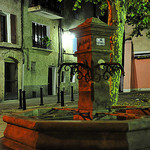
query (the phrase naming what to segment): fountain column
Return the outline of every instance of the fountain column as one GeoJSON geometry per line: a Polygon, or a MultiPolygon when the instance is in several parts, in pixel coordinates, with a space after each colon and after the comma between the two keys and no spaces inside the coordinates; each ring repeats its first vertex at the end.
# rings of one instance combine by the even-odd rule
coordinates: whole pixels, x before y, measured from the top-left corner
{"type": "MultiPolygon", "coordinates": [[[[88,64],[89,67],[92,68],[98,64],[108,62],[110,62],[110,54],[112,53],[110,49],[110,36],[112,36],[115,30],[114,27],[108,25],[97,18],[88,18],[86,21],[75,28],[70,30],[70,31],[76,35],[77,39],[77,52],[76,52],[78,63],[81,63],[88,64]]],[[[91,119],[93,115],[97,112],[107,112],[109,107],[111,107],[110,94],[110,85],[108,80],[104,80],[102,76],[101,77],[100,81],[91,81],[87,82],[84,77],[80,80],[79,81],[79,96],[78,107],[81,113],[82,112],[90,112],[91,119]]],[[[91,75],[93,79],[94,78],[98,78],[97,74],[93,71],[91,75]]],[[[103,66],[101,66],[100,70],[103,70],[103,66]]],[[[81,119],[78,115],[76,119],[81,119]]],[[[82,73],[84,74],[84,69],[82,69],[82,73]]]]}

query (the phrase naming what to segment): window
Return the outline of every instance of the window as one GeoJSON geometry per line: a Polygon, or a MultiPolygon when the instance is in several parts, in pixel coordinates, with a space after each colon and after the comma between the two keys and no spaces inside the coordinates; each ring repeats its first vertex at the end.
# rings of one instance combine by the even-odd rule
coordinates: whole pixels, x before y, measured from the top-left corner
{"type": "Polygon", "coordinates": [[[77,50],[77,38],[75,36],[73,39],[73,52],[74,54],[77,50]]]}
{"type": "Polygon", "coordinates": [[[32,61],[31,64],[31,71],[34,72],[35,72],[36,64],[37,63],[32,61]]]}
{"type": "Polygon", "coordinates": [[[4,13],[5,12],[1,12],[0,15],[0,42],[7,42],[11,43],[16,44],[16,15],[4,13]]]}
{"type": "Polygon", "coordinates": [[[49,30],[47,26],[45,25],[40,24],[38,23],[32,22],[32,37],[33,47],[44,48],[48,48],[48,40],[49,42],[48,34],[49,30]]]}
{"type": "Polygon", "coordinates": [[[1,15],[0,13],[0,41],[2,42],[6,42],[7,40],[7,20],[5,15],[1,15]]]}

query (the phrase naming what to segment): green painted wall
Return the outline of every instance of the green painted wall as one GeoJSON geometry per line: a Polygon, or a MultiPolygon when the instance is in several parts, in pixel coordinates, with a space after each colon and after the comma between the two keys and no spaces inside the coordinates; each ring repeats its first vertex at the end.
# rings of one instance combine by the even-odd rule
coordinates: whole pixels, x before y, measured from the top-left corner
{"type": "MultiPolygon", "coordinates": [[[[39,96],[40,87],[43,87],[44,92],[44,96],[48,94],[48,88],[47,90],[48,82],[48,68],[51,67],[57,67],[58,65],[58,54],[59,50],[58,35],[58,27],[59,21],[57,20],[52,20],[48,18],[42,17],[38,15],[33,14],[35,13],[28,12],[28,1],[25,1],[23,25],[23,33],[24,41],[23,45],[24,51],[25,60],[24,73],[24,85],[27,95],[27,97],[32,97],[33,95],[33,91],[37,92],[36,93],[36,96],[39,96]],[[47,26],[50,28],[50,35],[49,35],[52,45],[51,44],[51,49],[49,50],[38,48],[33,48],[32,45],[32,21],[35,22],[46,25],[47,26]],[[35,69],[35,71],[32,71],[31,66],[32,62],[36,62],[35,69]]],[[[55,80],[56,80],[56,78],[52,79],[55,80]]],[[[52,94],[56,94],[56,91],[55,93],[52,94]]],[[[56,88],[56,83],[55,86],[56,88]]]]}
{"type": "Polygon", "coordinates": [[[21,5],[20,0],[4,0],[6,1],[1,1],[0,5],[0,9],[1,13],[6,15],[8,20],[7,20],[7,40],[8,38],[9,36],[9,41],[8,43],[8,39],[7,42],[0,42],[0,101],[6,100],[5,99],[5,86],[6,88],[5,81],[5,62],[9,60],[7,59],[14,60],[17,62],[18,74],[18,89],[21,88],[22,67],[22,53],[20,49],[21,47],[21,11],[21,5]],[[11,33],[11,29],[10,18],[10,14],[16,15],[16,36],[17,42],[16,44],[12,44],[11,41],[11,35],[9,34],[8,36],[8,32],[9,33],[11,33]]]}

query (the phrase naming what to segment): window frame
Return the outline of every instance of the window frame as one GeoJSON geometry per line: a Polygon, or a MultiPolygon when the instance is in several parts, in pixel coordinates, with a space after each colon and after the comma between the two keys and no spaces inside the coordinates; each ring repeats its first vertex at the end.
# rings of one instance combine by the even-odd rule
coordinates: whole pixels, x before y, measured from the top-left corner
{"type": "Polygon", "coordinates": [[[1,13],[0,11],[0,15],[3,16],[7,17],[6,18],[6,24],[5,22],[6,30],[6,40],[4,41],[0,41],[1,42],[5,42],[15,44],[17,43],[17,37],[16,39],[17,35],[17,31],[16,29],[14,35],[15,33],[15,38],[14,36],[15,40],[13,43],[12,39],[12,32],[11,34],[12,30],[11,32],[12,24],[14,24],[14,22],[11,22],[11,16],[16,16],[14,17],[15,19],[15,27],[13,28],[17,29],[17,25],[16,18],[17,16],[13,14],[7,13],[2,11],[1,13]]]}
{"type": "Polygon", "coordinates": [[[50,27],[47,25],[43,24],[33,21],[32,22],[32,47],[45,49],[49,49],[48,45],[47,47],[46,45],[45,47],[41,45],[43,44],[39,38],[41,38],[41,35],[38,35],[39,33],[39,31],[36,29],[42,26],[43,28],[41,30],[42,32],[40,34],[42,34],[42,38],[44,38],[45,35],[46,37],[50,38],[50,27]],[[46,28],[46,34],[44,35],[43,36],[44,25],[46,28]],[[35,25],[33,28],[33,23],[35,25]],[[33,30],[34,28],[34,32],[33,30]],[[38,43],[40,42],[40,44],[38,43]],[[39,39],[39,42],[38,41],[39,39]]]}

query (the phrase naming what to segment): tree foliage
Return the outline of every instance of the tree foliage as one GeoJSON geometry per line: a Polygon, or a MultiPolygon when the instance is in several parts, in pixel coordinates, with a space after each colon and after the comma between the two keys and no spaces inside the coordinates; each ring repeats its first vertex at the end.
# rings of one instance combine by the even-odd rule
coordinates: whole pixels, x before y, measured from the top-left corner
{"type": "Polygon", "coordinates": [[[141,32],[142,31],[145,29],[147,29],[148,30],[147,35],[149,38],[150,36],[150,2],[147,0],[131,0],[133,1],[129,1],[128,4],[127,10],[126,21],[128,24],[133,26],[133,29],[132,36],[136,35],[137,36],[142,35],[141,32]]]}
{"type": "MultiPolygon", "coordinates": [[[[123,42],[123,38],[125,27],[125,23],[129,23],[128,24],[133,26],[133,31],[131,35],[132,36],[142,36],[141,32],[145,29],[147,30],[147,36],[150,37],[150,4],[149,0],[72,0],[74,4],[73,10],[75,11],[76,10],[81,8],[83,4],[87,2],[92,3],[98,6],[101,11],[100,15],[105,16],[105,13],[107,9],[108,11],[108,25],[111,25],[116,26],[116,30],[115,34],[111,37],[112,39],[112,47],[111,45],[112,54],[110,57],[110,62],[116,62],[122,64],[122,54],[123,42]]],[[[110,77],[110,94],[111,98],[110,99],[113,105],[117,104],[118,98],[119,89],[120,77],[120,73],[116,73],[111,79],[110,77]]],[[[64,1],[62,0],[58,0],[59,2],[64,1]]]]}
{"type": "MultiPolygon", "coordinates": [[[[149,37],[150,39],[150,4],[149,0],[126,0],[125,4],[123,0],[117,0],[120,1],[120,6],[125,5],[125,6],[127,10],[126,19],[126,23],[133,26],[133,31],[131,35],[132,36],[140,36],[142,35],[141,32],[142,31],[145,29],[147,29],[148,32],[146,33],[147,37],[149,37]]],[[[90,2],[99,6],[99,8],[101,11],[101,16],[104,16],[107,8],[108,8],[108,3],[109,1],[112,5],[116,0],[73,0],[74,5],[73,10],[76,11],[76,10],[81,8],[83,2],[90,2]]],[[[59,2],[64,1],[62,0],[58,0],[59,2]]]]}

